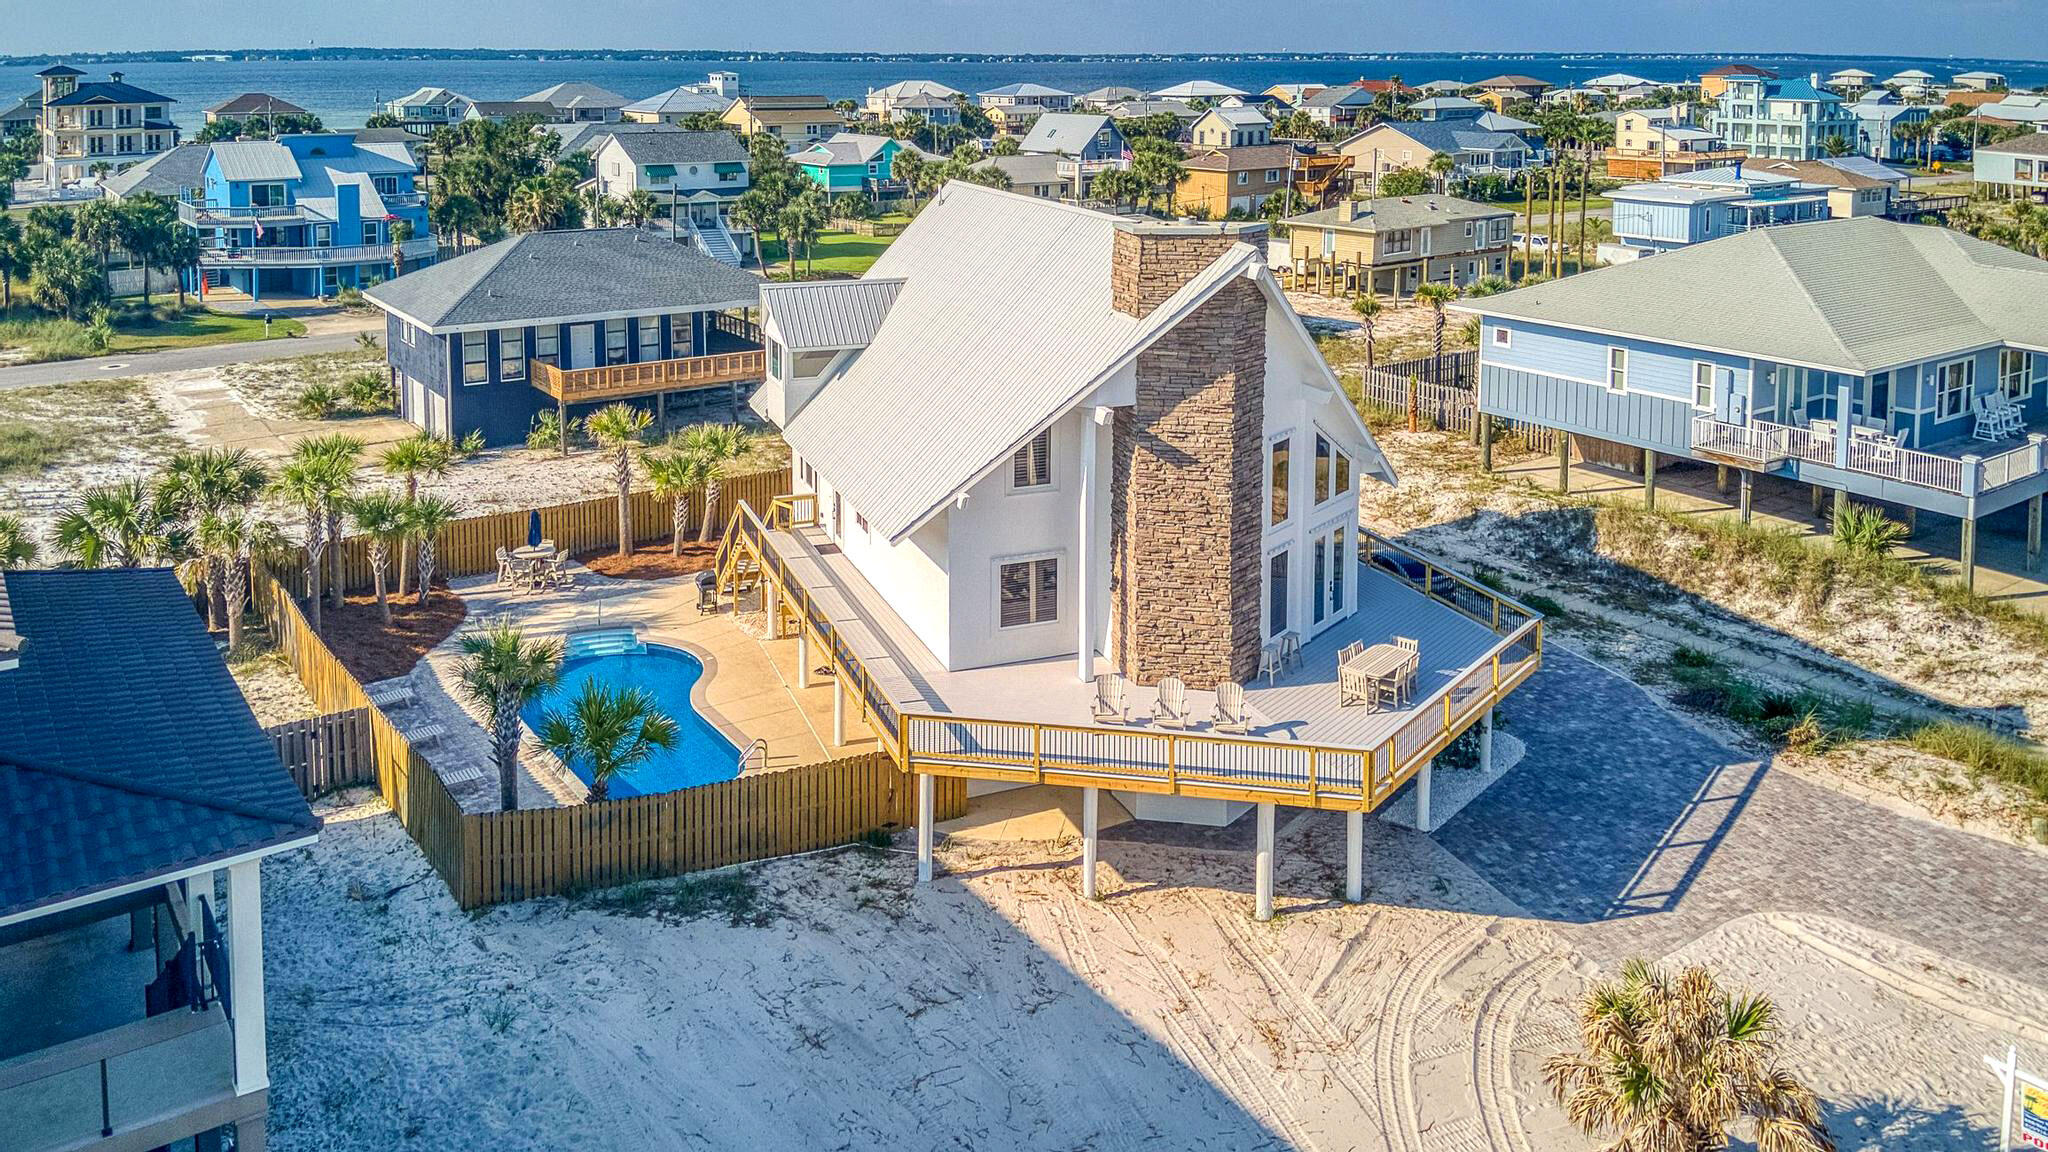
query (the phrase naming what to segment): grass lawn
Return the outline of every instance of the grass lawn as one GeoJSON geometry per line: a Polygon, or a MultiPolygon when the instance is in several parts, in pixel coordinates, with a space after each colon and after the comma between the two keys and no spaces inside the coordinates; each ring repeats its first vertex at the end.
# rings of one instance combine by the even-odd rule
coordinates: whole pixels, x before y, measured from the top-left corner
{"type": "MultiPolygon", "coordinates": [[[[808,261],[800,253],[797,263],[799,277],[814,273],[818,277],[836,276],[858,277],[867,271],[893,241],[894,237],[868,237],[843,232],[827,231],[820,235],[808,261]]],[[[769,271],[773,274],[779,269],[786,277],[788,263],[783,244],[779,237],[762,245],[769,271]]]]}
{"type": "Polygon", "coordinates": [[[284,317],[275,317],[267,335],[260,315],[241,315],[210,310],[189,296],[182,311],[174,295],[152,297],[148,307],[138,298],[116,301],[110,312],[114,336],[104,349],[94,347],[87,337],[87,325],[46,314],[21,303],[0,314],[0,352],[12,353],[3,358],[13,362],[50,362],[113,354],[133,354],[170,349],[283,338],[305,334],[302,322],[284,317]]]}

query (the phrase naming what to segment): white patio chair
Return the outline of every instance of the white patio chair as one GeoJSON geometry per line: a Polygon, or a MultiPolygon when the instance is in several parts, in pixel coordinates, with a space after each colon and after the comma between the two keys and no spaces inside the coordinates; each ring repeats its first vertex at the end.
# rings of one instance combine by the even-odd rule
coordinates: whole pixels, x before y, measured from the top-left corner
{"type": "Polygon", "coordinates": [[[1362,642],[1354,642],[1341,648],[1337,658],[1337,669],[1340,707],[1356,703],[1366,704],[1369,710],[1377,704],[1374,678],[1368,676],[1360,669],[1353,666],[1354,660],[1363,653],[1365,647],[1362,642]]]}
{"type": "Polygon", "coordinates": [[[1178,677],[1167,677],[1160,682],[1152,714],[1155,721],[1162,727],[1185,728],[1188,722],[1186,703],[1186,684],[1178,677]]]}
{"type": "Polygon", "coordinates": [[[1210,726],[1216,732],[1244,735],[1249,733],[1250,719],[1242,686],[1235,682],[1227,681],[1217,684],[1215,707],[1210,726]]]}
{"type": "Polygon", "coordinates": [[[557,553],[552,560],[546,562],[545,567],[539,571],[539,584],[544,588],[569,589],[575,587],[576,579],[574,574],[565,568],[567,556],[557,553]]]}
{"type": "Polygon", "coordinates": [[[1095,723],[1128,724],[1128,684],[1119,673],[1105,673],[1094,677],[1095,694],[1092,704],[1092,717],[1095,723]]]}
{"type": "Polygon", "coordinates": [[[2006,435],[2005,431],[2006,423],[2002,416],[1991,409],[1988,398],[1984,396],[1977,396],[1974,401],[1972,439],[1976,441],[1993,442],[2000,440],[2006,435]]]}
{"type": "Polygon", "coordinates": [[[1394,645],[1408,654],[1397,678],[1397,685],[1402,702],[1412,699],[1419,670],[1419,642],[1411,638],[1395,636],[1394,645]]]}
{"type": "Polygon", "coordinates": [[[513,584],[515,576],[514,563],[507,549],[501,545],[496,548],[496,559],[498,568],[497,583],[501,587],[513,584]]]}
{"type": "Polygon", "coordinates": [[[2025,425],[2024,410],[2002,391],[1989,393],[1987,399],[1989,409],[1996,417],[2005,434],[2011,436],[2023,433],[2025,425]]]}

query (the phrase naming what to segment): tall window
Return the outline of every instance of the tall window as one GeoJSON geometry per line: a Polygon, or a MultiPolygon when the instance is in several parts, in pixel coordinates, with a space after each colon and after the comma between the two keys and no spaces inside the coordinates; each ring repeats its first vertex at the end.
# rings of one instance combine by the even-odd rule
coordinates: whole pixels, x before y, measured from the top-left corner
{"type": "Polygon", "coordinates": [[[1937,419],[1950,419],[1967,413],[1974,384],[1974,360],[1966,359],[1941,365],[1937,371],[1935,397],[1937,419]]]}
{"type": "Polygon", "coordinates": [[[489,380],[487,332],[467,332],[462,335],[463,377],[465,385],[483,384],[489,380]]]}
{"type": "Polygon", "coordinates": [[[1275,637],[1288,629],[1288,583],[1289,553],[1283,550],[1274,554],[1269,561],[1268,586],[1268,637],[1275,637]]]}
{"type": "Polygon", "coordinates": [[[1334,497],[1343,495],[1350,489],[1350,462],[1347,456],[1333,445],[1324,435],[1318,433],[1315,438],[1315,459],[1314,492],[1315,503],[1319,505],[1334,497]]]}
{"type": "Polygon", "coordinates": [[[638,343],[638,361],[642,363],[661,360],[661,324],[657,318],[644,317],[639,320],[637,327],[638,343]]]}
{"type": "Polygon", "coordinates": [[[1332,538],[1333,564],[1330,583],[1330,609],[1332,613],[1342,613],[1344,605],[1345,574],[1347,562],[1346,527],[1339,526],[1334,531],[1332,538]]]}
{"type": "Polygon", "coordinates": [[[2023,400],[2032,396],[2033,354],[2024,350],[2007,348],[2001,350],[1999,386],[2002,393],[2012,400],[2023,400]]]}
{"type": "Polygon", "coordinates": [[[501,330],[499,334],[499,377],[501,381],[523,380],[526,376],[524,330],[515,328],[501,330]]]}
{"type": "Polygon", "coordinates": [[[1012,487],[1019,489],[1041,487],[1050,485],[1050,428],[1037,434],[1014,454],[1012,464],[1012,487]]]}
{"type": "Polygon", "coordinates": [[[560,328],[549,324],[534,330],[534,359],[552,365],[559,365],[560,328]]]}
{"type": "Polygon", "coordinates": [[[1047,557],[1001,564],[999,571],[999,627],[1009,628],[1056,621],[1057,579],[1057,563],[1055,558],[1047,557]]]}
{"type": "Polygon", "coordinates": [[[605,321],[605,362],[609,365],[626,363],[628,359],[627,327],[624,318],[605,321]]]}
{"type": "Polygon", "coordinates": [[[1620,392],[1626,390],[1627,376],[1627,350],[1619,347],[1610,347],[1608,351],[1608,386],[1611,391],[1620,392]]]}
{"type": "Polygon", "coordinates": [[[1291,473],[1290,461],[1291,451],[1289,439],[1283,438],[1269,443],[1269,525],[1280,525],[1288,520],[1291,473]]]}
{"type": "Polygon", "coordinates": [[[1696,362],[1694,366],[1693,393],[1693,401],[1696,407],[1702,409],[1712,409],[1714,405],[1714,380],[1715,366],[1707,362],[1696,362]]]}
{"type": "Polygon", "coordinates": [[[693,322],[689,313],[673,314],[669,319],[671,354],[678,358],[691,356],[694,351],[693,322]]]}

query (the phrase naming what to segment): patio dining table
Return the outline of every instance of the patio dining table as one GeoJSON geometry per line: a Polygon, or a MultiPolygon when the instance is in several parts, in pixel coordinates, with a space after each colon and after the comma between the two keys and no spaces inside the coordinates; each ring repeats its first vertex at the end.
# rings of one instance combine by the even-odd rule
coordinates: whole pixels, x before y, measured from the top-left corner
{"type": "Polygon", "coordinates": [[[507,555],[518,567],[517,575],[520,583],[531,589],[538,588],[543,581],[548,564],[556,558],[557,550],[552,541],[544,541],[538,545],[527,545],[508,550],[507,555]]]}
{"type": "MultiPolygon", "coordinates": [[[[1391,643],[1378,643],[1366,648],[1343,666],[1343,671],[1355,677],[1372,682],[1376,685],[1398,681],[1416,654],[1391,643]]],[[[1377,691],[1366,697],[1369,712],[1376,707],[1377,691]]]]}

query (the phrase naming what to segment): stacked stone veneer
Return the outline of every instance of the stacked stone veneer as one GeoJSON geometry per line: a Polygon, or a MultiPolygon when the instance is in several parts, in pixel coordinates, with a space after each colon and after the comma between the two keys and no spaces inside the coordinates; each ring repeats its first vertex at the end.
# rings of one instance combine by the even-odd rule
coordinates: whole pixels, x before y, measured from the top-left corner
{"type": "MultiPolygon", "coordinates": [[[[1115,410],[1110,486],[1112,660],[1125,676],[1147,686],[1174,675],[1203,690],[1222,680],[1250,681],[1256,673],[1260,643],[1260,581],[1263,493],[1263,424],[1266,345],[1264,297],[1256,283],[1236,277],[1138,357],[1135,404],[1115,410]]],[[[1239,241],[1261,244],[1263,226],[1132,223],[1117,226],[1112,269],[1113,304],[1120,312],[1144,317],[1239,241]]]]}

